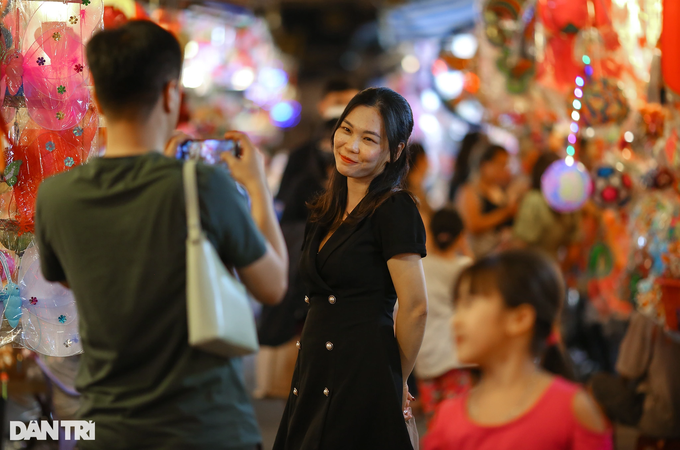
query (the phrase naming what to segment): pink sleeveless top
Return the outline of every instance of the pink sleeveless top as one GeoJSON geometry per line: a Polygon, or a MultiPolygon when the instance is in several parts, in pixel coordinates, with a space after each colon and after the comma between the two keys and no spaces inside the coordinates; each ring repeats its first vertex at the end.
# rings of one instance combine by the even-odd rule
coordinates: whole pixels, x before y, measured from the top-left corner
{"type": "Polygon", "coordinates": [[[609,450],[613,449],[611,432],[597,433],[588,430],[578,423],[573,412],[573,398],[579,390],[579,386],[556,377],[546,391],[531,410],[508,423],[498,426],[484,426],[473,423],[467,416],[466,407],[468,394],[444,401],[439,408],[428,433],[423,439],[423,450],[609,450]]]}

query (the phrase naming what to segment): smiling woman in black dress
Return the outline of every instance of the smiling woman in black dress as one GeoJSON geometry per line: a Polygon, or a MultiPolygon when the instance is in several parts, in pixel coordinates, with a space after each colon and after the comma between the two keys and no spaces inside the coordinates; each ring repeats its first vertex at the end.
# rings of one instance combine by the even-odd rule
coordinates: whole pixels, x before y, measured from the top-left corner
{"type": "Polygon", "coordinates": [[[336,165],[328,190],[312,204],[299,271],[307,282],[309,312],[298,348],[299,354],[288,401],[273,450],[385,449],[408,450],[412,449],[403,413],[408,404],[408,393],[405,382],[412,370],[422,339],[427,311],[427,302],[421,259],[426,253],[424,228],[414,200],[402,187],[408,168],[407,144],[413,127],[413,119],[409,103],[398,94],[386,88],[371,88],[361,92],[350,102],[337,124],[332,139],[336,165]],[[399,304],[395,327],[393,311],[398,296],[399,304]]]}

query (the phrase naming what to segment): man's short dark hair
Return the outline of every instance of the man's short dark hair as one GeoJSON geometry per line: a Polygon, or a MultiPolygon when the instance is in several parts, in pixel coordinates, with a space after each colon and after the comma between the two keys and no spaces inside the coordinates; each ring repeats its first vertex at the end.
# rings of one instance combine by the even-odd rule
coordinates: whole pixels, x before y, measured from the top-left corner
{"type": "Polygon", "coordinates": [[[170,33],[161,27],[149,21],[131,21],[116,29],[102,31],[94,35],[87,45],[87,59],[94,81],[95,91],[104,115],[114,119],[129,115],[138,118],[147,118],[160,97],[165,86],[170,80],[179,80],[182,64],[182,53],[177,39],[170,33]]]}

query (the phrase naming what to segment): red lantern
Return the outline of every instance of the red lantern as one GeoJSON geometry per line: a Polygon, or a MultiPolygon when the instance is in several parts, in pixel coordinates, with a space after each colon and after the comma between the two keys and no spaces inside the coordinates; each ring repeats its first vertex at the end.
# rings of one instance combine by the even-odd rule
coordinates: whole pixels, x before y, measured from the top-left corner
{"type": "Polygon", "coordinates": [[[665,83],[670,89],[677,93],[680,93],[680,60],[677,56],[680,49],[680,3],[676,0],[664,0],[663,9],[663,29],[660,40],[662,56],[661,58],[662,72],[665,83]]]}
{"type": "Polygon", "coordinates": [[[105,29],[113,29],[123,25],[128,21],[128,19],[123,12],[119,9],[113,6],[104,6],[104,25],[105,29]]]}

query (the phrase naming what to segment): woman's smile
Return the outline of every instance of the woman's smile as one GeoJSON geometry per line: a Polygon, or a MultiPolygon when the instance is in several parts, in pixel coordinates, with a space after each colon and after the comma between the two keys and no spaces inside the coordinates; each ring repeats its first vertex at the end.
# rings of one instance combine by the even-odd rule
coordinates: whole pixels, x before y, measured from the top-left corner
{"type": "Polygon", "coordinates": [[[350,159],[346,157],[345,156],[340,154],[341,155],[339,155],[342,161],[346,164],[356,164],[359,162],[350,159]]]}

